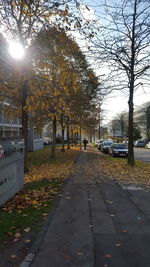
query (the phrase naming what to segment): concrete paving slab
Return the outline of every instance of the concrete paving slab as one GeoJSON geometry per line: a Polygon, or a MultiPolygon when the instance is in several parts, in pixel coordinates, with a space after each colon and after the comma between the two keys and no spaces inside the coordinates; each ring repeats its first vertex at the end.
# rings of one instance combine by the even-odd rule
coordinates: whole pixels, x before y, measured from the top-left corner
{"type": "Polygon", "coordinates": [[[87,185],[79,184],[68,184],[58,207],[55,214],[52,222],[49,228],[39,252],[34,261],[31,267],[44,267],[48,266],[51,267],[80,266],[82,267],[93,266],[93,239],[90,222],[89,206],[88,201],[87,189],[87,185]]]}
{"type": "Polygon", "coordinates": [[[97,186],[95,185],[89,185],[88,189],[89,191],[89,195],[91,214],[93,228],[93,232],[96,233],[115,233],[115,231],[113,223],[109,213],[102,197],[100,194],[100,191],[99,191],[97,186]]]}
{"type": "Polygon", "coordinates": [[[101,189],[100,189],[104,199],[106,205],[109,211],[109,213],[114,215],[113,219],[114,225],[115,228],[117,233],[122,232],[124,228],[125,229],[127,230],[129,234],[135,234],[139,233],[144,234],[150,234],[150,223],[147,217],[138,208],[131,200],[125,190],[124,192],[121,187],[116,183],[115,182],[108,179],[107,182],[106,182],[101,185],[101,189]]]}
{"type": "Polygon", "coordinates": [[[124,235],[98,234],[94,235],[95,252],[95,256],[94,267],[102,267],[106,266],[117,267],[149,267],[150,265],[150,257],[149,253],[150,241],[150,236],[146,236],[140,235],[129,235],[128,233],[124,233],[124,235]]]}

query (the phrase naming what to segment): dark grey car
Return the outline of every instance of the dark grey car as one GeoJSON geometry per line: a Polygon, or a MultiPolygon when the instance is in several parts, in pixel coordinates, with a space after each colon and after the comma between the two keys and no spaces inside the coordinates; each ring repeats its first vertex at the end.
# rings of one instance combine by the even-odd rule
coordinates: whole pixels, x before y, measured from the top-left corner
{"type": "Polygon", "coordinates": [[[128,157],[128,149],[126,145],[122,143],[114,143],[114,145],[113,143],[109,149],[109,155],[113,157],[117,156],[120,157],[128,157]]]}
{"type": "Polygon", "coordinates": [[[113,141],[104,141],[103,143],[102,141],[101,147],[101,151],[105,153],[108,153],[109,151],[110,146],[113,144],[113,141]]]}

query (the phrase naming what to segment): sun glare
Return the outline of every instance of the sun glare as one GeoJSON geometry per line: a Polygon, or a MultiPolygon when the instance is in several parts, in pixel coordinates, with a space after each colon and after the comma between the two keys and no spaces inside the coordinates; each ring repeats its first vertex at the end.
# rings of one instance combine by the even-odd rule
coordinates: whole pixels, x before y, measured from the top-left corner
{"type": "Polygon", "coordinates": [[[22,59],[24,55],[24,50],[22,46],[20,46],[22,45],[16,42],[12,41],[10,42],[9,43],[9,51],[12,57],[14,57],[16,59],[22,59]]]}

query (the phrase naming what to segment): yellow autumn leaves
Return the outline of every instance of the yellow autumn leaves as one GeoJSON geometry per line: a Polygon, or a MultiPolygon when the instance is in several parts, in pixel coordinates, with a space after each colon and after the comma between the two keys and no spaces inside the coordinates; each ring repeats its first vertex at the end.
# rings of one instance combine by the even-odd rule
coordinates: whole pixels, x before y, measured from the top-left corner
{"type": "Polygon", "coordinates": [[[25,175],[25,183],[33,182],[34,181],[38,181],[44,179],[44,178],[49,179],[62,179],[69,175],[70,172],[73,165],[73,162],[71,161],[67,161],[66,163],[60,164],[62,163],[54,164],[49,164],[47,163],[43,164],[39,167],[35,166],[31,166],[29,173],[25,175]]]}
{"type": "MultiPolygon", "coordinates": [[[[57,162],[47,162],[40,165],[40,161],[38,165],[31,165],[28,174],[25,174],[24,180],[25,184],[24,189],[20,192],[11,200],[6,203],[2,208],[3,211],[12,212],[22,213],[23,209],[30,207],[37,208],[35,209],[40,209],[40,207],[44,207],[48,206],[49,201],[50,201],[58,194],[60,186],[63,180],[68,177],[71,172],[73,168],[75,155],[77,154],[77,151],[68,151],[64,154],[61,154],[61,152],[58,152],[61,159],[57,162]]],[[[48,161],[49,152],[48,150],[44,150],[40,152],[40,157],[45,156],[45,160],[48,161]]]]}

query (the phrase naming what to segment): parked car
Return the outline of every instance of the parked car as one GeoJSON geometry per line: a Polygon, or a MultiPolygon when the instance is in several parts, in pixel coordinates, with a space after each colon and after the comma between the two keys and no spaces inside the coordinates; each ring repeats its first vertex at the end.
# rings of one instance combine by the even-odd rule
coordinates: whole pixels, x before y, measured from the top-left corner
{"type": "Polygon", "coordinates": [[[126,145],[122,143],[115,143],[111,145],[109,149],[109,156],[115,157],[116,156],[123,157],[127,157],[128,155],[128,149],[126,145]]]}
{"type": "Polygon", "coordinates": [[[100,141],[101,140],[96,140],[95,143],[95,147],[98,147],[98,145],[100,141]]]}
{"type": "Polygon", "coordinates": [[[134,147],[145,147],[145,141],[141,140],[139,141],[135,141],[134,143],[134,147]]]}
{"type": "Polygon", "coordinates": [[[101,151],[105,153],[108,153],[109,151],[110,146],[113,144],[113,141],[103,141],[101,145],[101,151]]]}
{"type": "Polygon", "coordinates": [[[101,146],[104,141],[109,141],[106,139],[100,139],[98,146],[97,145],[98,149],[102,150],[101,149],[101,146]]]}

